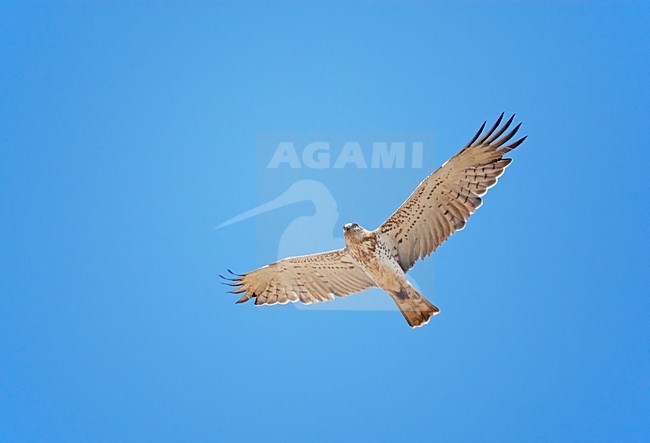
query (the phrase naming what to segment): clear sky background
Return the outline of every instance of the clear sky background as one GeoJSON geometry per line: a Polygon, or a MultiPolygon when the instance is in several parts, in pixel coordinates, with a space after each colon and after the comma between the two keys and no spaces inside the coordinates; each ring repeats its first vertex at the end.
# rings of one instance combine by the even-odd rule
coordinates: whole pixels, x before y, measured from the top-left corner
{"type": "MultiPolygon", "coordinates": [[[[177,441],[231,439],[510,441],[640,441],[649,435],[650,388],[648,259],[649,71],[648,2],[625,1],[422,2],[220,3],[101,1],[3,2],[0,12],[0,441],[177,441]],[[468,226],[413,270],[413,277],[443,311],[426,327],[411,331],[397,312],[315,311],[235,305],[216,277],[228,267],[243,272],[264,264],[259,251],[259,219],[216,231],[214,226],[258,203],[257,134],[271,131],[423,131],[435,135],[435,152],[426,152],[423,169],[366,189],[351,169],[340,185],[361,186],[367,198],[339,192],[340,225],[351,220],[373,227],[392,211],[428,171],[433,170],[463,145],[483,120],[495,118],[501,111],[516,112],[528,141],[512,155],[515,160],[468,226]]],[[[293,216],[309,208],[298,205],[272,216],[293,216]]]]}

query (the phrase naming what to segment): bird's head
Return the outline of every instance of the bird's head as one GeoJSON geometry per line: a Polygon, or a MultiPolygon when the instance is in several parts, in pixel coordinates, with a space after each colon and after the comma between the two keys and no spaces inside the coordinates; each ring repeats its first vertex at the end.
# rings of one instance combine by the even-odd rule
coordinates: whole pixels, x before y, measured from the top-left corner
{"type": "Polygon", "coordinates": [[[352,237],[356,239],[362,239],[366,230],[357,224],[355,223],[348,223],[343,226],[343,232],[345,237],[352,237]]]}

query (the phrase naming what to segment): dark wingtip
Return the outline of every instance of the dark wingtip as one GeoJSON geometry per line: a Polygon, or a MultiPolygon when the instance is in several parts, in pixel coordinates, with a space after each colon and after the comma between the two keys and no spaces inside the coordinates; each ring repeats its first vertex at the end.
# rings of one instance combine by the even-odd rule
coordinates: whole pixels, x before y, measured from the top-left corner
{"type": "Polygon", "coordinates": [[[501,154],[502,155],[513,150],[523,143],[527,138],[529,136],[525,136],[523,137],[508,145],[507,145],[502,148],[498,150],[501,154]]]}
{"type": "Polygon", "coordinates": [[[503,145],[507,142],[512,139],[513,136],[517,133],[523,123],[520,122],[509,132],[501,137],[500,139],[495,141],[493,145],[492,145],[494,149],[498,148],[503,145]]]}
{"type": "Polygon", "coordinates": [[[234,303],[239,304],[246,302],[251,299],[256,297],[256,295],[257,294],[253,293],[249,295],[246,293],[234,303]]]}
{"type": "Polygon", "coordinates": [[[239,274],[234,272],[229,269],[226,270],[232,275],[234,275],[240,277],[244,276],[244,274],[239,274]]]}
{"type": "Polygon", "coordinates": [[[505,112],[502,112],[497,119],[495,125],[494,123],[495,128],[499,126],[504,118],[505,112]]]}
{"type": "Polygon", "coordinates": [[[504,115],[503,111],[501,114],[489,130],[479,139],[474,143],[479,144],[483,144],[494,132],[499,126],[500,125],[504,115]]]}
{"type": "Polygon", "coordinates": [[[462,150],[469,148],[479,137],[483,131],[487,123],[485,120],[477,132],[469,142],[464,146],[462,150]]]}
{"type": "Polygon", "coordinates": [[[527,135],[516,141],[509,146],[510,149],[513,149],[519,146],[520,145],[527,139],[528,135],[527,135]]]}

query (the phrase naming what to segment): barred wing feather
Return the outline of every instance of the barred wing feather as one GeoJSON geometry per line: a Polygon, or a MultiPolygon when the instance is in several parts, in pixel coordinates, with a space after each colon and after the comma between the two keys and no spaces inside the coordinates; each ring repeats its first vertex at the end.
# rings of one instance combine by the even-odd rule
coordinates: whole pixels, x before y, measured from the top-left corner
{"type": "Polygon", "coordinates": [[[373,282],[344,249],[340,249],[323,253],[287,258],[242,275],[235,274],[230,285],[235,287],[233,293],[243,295],[236,303],[241,303],[254,298],[256,305],[268,305],[299,301],[306,304],[331,300],[336,296],[346,296],[374,286],[373,282]]]}
{"type": "Polygon", "coordinates": [[[456,231],[463,229],[468,219],[482,203],[481,198],[497,181],[512,160],[503,156],[521,144],[526,137],[511,142],[521,124],[504,135],[514,119],[514,115],[502,126],[503,113],[494,125],[482,136],[485,122],[469,143],[442,166],[426,178],[388,220],[377,229],[380,238],[393,249],[393,254],[404,271],[410,269],[418,259],[422,259],[430,254],[456,231]]]}

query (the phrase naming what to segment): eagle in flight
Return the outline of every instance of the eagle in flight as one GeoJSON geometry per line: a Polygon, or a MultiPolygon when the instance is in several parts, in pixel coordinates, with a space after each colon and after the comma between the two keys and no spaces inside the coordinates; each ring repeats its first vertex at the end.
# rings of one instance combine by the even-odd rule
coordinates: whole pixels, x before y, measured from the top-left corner
{"type": "Polygon", "coordinates": [[[463,229],[468,219],[482,204],[481,198],[497,181],[512,160],[503,156],[523,143],[526,137],[512,141],[522,123],[503,135],[513,122],[514,115],[502,125],[503,112],[493,126],[483,134],[485,122],[466,146],[425,179],[396,211],[377,230],[368,230],[355,223],[348,223],[343,226],[345,248],[309,255],[286,258],[244,274],[231,273],[234,278],[227,278],[234,294],[242,294],[237,303],[242,303],[255,298],[255,305],[268,305],[299,301],[306,304],[333,300],[335,295],[344,297],[372,287],[379,287],[390,295],[410,326],[414,328],[427,324],[440,310],[415,289],[404,276],[417,260],[428,256],[455,232],[463,229]]]}

